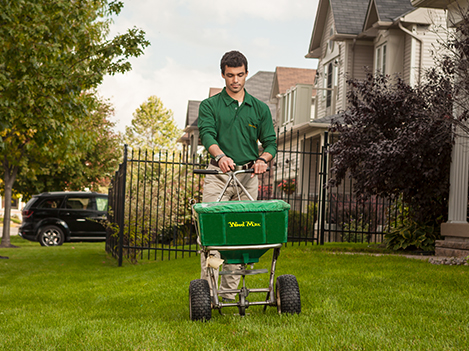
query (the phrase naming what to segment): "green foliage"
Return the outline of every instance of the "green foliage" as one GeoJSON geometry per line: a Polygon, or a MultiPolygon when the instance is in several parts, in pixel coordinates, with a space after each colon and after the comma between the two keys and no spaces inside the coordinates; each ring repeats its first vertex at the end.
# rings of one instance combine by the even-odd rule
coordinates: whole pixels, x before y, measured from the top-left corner
{"type": "Polygon", "coordinates": [[[433,221],[430,221],[423,224],[413,220],[410,214],[412,212],[410,207],[402,201],[402,197],[400,197],[391,209],[392,216],[390,217],[389,230],[385,235],[384,242],[388,249],[397,250],[413,250],[434,251],[435,247],[435,240],[440,239],[440,228],[442,220],[442,216],[433,221]]]}
{"type": "Polygon", "coordinates": [[[175,150],[177,137],[178,139],[181,133],[174,120],[172,111],[164,108],[162,101],[157,96],[150,96],[133,114],[133,118],[130,126],[126,126],[125,138],[125,142],[134,149],[148,150],[157,152],[165,150],[175,150]]]}
{"type": "Polygon", "coordinates": [[[25,200],[33,194],[49,191],[66,189],[71,190],[83,190],[85,187],[97,192],[101,186],[107,186],[108,180],[115,171],[121,158],[121,136],[113,130],[114,124],[109,119],[113,112],[111,105],[106,101],[91,98],[92,105],[89,106],[89,113],[80,120],[76,120],[64,129],[64,137],[71,142],[66,145],[51,145],[48,155],[42,154],[42,150],[31,150],[29,163],[23,165],[20,169],[15,187],[15,193],[22,194],[25,200]]]}
{"type": "MultiPolygon", "coordinates": [[[[55,176],[48,167],[50,161],[60,156],[57,163],[58,173],[64,175],[84,161],[83,150],[89,130],[84,128],[90,116],[98,110],[99,99],[94,90],[102,81],[105,74],[124,73],[132,68],[127,59],[140,56],[149,43],[144,37],[144,32],[135,28],[107,40],[112,15],[119,14],[123,2],[102,0],[82,0],[78,1],[60,0],[43,1],[33,0],[8,1],[2,0],[0,16],[0,160],[3,166],[0,170],[0,175],[3,179],[5,198],[9,202],[17,174],[34,174],[38,181],[41,176],[55,176]]],[[[9,228],[5,227],[2,244],[9,245],[9,228]]],[[[63,177],[57,191],[68,187],[73,181],[64,182],[63,177]]],[[[9,216],[9,204],[5,209],[5,217],[9,216]]],[[[22,189],[33,189],[30,183],[22,189]]],[[[79,171],[69,175],[79,177],[79,171]]],[[[30,181],[23,177],[25,183],[30,181]]]]}
{"type": "Polygon", "coordinates": [[[312,238],[314,234],[314,226],[317,220],[317,203],[313,202],[307,208],[307,212],[303,212],[292,210],[289,211],[288,224],[288,232],[291,236],[295,236],[295,233],[308,233],[312,238]]]}
{"type": "Polygon", "coordinates": [[[333,158],[333,177],[331,184],[336,185],[350,176],[354,182],[354,190],[358,196],[366,199],[374,195],[386,198],[392,196],[396,197],[402,194],[404,201],[411,205],[413,219],[422,223],[446,213],[452,144],[451,123],[445,116],[452,115],[453,100],[444,94],[451,92],[450,80],[443,76],[413,88],[399,76],[391,77],[380,74],[368,74],[365,80],[348,80],[349,91],[348,98],[350,107],[340,114],[343,120],[334,122],[333,130],[339,133],[339,140],[332,145],[330,152],[333,158]]]}
{"type": "Polygon", "coordinates": [[[341,234],[342,241],[351,242],[368,242],[368,234],[370,227],[370,223],[364,220],[363,216],[361,213],[358,218],[358,219],[354,217],[350,217],[348,222],[342,223],[343,232],[341,234]]]}
{"type": "MultiPolygon", "coordinates": [[[[154,247],[183,245],[189,243],[195,243],[195,229],[192,224],[191,199],[200,200],[202,183],[201,176],[191,173],[192,166],[183,163],[181,154],[156,153],[148,151],[132,150],[127,168],[124,227],[124,245],[140,247],[154,247]]],[[[124,252],[124,256],[134,263],[138,261],[141,250],[132,248],[124,252]]]]}
{"type": "Polygon", "coordinates": [[[426,251],[434,251],[435,247],[435,240],[439,239],[439,234],[433,225],[420,224],[408,218],[407,218],[392,228],[390,232],[385,234],[385,243],[387,248],[394,250],[399,250],[414,249],[426,251]]]}

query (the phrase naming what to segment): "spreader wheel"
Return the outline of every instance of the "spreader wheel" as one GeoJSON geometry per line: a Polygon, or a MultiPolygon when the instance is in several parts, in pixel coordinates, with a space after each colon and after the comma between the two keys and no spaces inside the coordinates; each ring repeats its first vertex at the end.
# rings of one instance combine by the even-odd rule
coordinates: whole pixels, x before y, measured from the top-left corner
{"type": "Polygon", "coordinates": [[[207,321],[211,319],[211,305],[210,288],[208,282],[204,279],[197,279],[190,282],[189,295],[190,319],[194,321],[198,320],[207,321]]]}
{"type": "Polygon", "coordinates": [[[277,308],[278,312],[280,313],[299,314],[301,311],[301,304],[300,293],[298,283],[294,275],[282,275],[277,277],[276,286],[277,308]]]}

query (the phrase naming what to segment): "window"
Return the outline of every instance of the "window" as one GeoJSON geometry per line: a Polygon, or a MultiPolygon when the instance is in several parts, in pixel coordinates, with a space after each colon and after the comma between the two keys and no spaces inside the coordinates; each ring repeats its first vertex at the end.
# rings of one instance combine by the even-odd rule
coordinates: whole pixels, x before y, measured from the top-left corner
{"type": "Polygon", "coordinates": [[[96,199],[97,209],[99,211],[107,211],[108,209],[108,198],[101,197],[97,197],[96,199]]]}
{"type": "Polygon", "coordinates": [[[95,208],[94,204],[91,200],[91,198],[85,197],[69,197],[71,198],[67,198],[66,206],[64,206],[68,209],[77,209],[84,210],[89,209],[94,210],[95,208]]]}
{"type": "Polygon", "coordinates": [[[337,68],[338,61],[336,58],[325,65],[324,70],[324,87],[331,90],[324,90],[324,97],[326,101],[326,109],[332,105],[333,87],[337,86],[338,80],[338,66],[337,68]]]}
{"type": "Polygon", "coordinates": [[[386,44],[382,44],[376,48],[376,71],[378,71],[383,74],[386,74],[386,44]]]}
{"type": "Polygon", "coordinates": [[[49,198],[44,200],[37,206],[37,207],[41,209],[54,209],[59,208],[63,198],[49,198]]]}

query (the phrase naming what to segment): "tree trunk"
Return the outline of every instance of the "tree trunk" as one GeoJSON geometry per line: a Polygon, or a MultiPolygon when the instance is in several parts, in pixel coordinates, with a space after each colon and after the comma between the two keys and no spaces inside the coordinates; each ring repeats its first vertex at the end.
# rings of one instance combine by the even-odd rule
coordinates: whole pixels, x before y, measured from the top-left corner
{"type": "Polygon", "coordinates": [[[7,248],[18,247],[10,244],[10,227],[11,211],[12,193],[13,185],[15,181],[17,172],[18,170],[18,166],[14,166],[10,168],[8,161],[5,156],[3,164],[4,172],[4,197],[5,207],[4,205],[3,233],[0,248],[7,248]]]}

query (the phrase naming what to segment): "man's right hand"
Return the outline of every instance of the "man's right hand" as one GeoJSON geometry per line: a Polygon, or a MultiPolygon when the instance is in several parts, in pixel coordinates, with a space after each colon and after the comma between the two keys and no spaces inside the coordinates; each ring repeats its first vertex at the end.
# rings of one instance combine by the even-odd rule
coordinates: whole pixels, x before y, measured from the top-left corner
{"type": "Polygon", "coordinates": [[[226,173],[235,169],[235,165],[234,161],[230,158],[226,156],[224,156],[218,161],[218,165],[222,172],[225,173],[226,173]]]}

